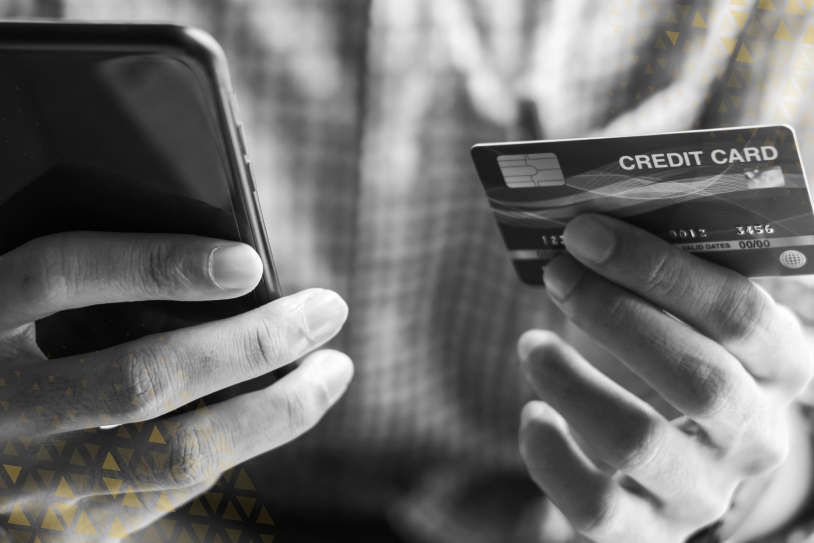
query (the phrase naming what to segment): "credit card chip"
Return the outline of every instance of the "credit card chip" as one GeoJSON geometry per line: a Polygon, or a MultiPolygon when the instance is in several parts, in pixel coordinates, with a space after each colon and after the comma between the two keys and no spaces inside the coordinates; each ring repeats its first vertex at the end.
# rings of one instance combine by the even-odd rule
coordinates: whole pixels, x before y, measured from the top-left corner
{"type": "Polygon", "coordinates": [[[565,180],[557,158],[554,153],[539,153],[535,154],[502,155],[497,158],[498,163],[506,185],[510,188],[526,188],[560,186],[565,184],[565,180]]]}

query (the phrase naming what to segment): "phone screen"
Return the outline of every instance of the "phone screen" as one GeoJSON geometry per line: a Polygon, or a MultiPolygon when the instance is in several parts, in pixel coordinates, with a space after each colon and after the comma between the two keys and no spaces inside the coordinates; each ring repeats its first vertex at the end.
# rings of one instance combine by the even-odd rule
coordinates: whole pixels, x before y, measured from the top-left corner
{"type": "MultiPolygon", "coordinates": [[[[179,51],[156,49],[136,51],[115,47],[49,47],[5,48],[0,50],[0,256],[36,237],[68,231],[183,233],[244,242],[256,247],[234,167],[230,163],[228,132],[218,108],[218,88],[199,61],[179,51]]],[[[98,350],[143,336],[241,313],[262,303],[256,291],[238,299],[213,302],[147,302],[105,305],[62,312],[37,322],[38,341],[43,351],[52,358],[98,350]]]]}

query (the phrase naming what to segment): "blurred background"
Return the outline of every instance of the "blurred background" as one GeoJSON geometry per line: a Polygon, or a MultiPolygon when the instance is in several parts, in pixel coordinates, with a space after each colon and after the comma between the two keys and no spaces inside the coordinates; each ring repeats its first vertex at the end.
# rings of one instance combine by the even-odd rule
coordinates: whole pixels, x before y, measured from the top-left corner
{"type": "MultiPolygon", "coordinates": [[[[448,255],[447,264],[469,263],[490,281],[455,291],[475,298],[501,294],[495,284],[515,281],[469,158],[469,147],[477,142],[648,133],[786,122],[795,128],[806,175],[814,168],[814,111],[811,99],[814,52],[811,0],[708,0],[691,2],[614,0],[0,0],[0,16],[6,18],[168,22],[199,27],[211,33],[226,51],[255,168],[266,224],[283,286],[288,293],[316,285],[336,290],[355,307],[385,293],[389,285],[436,273],[438,290],[459,288],[461,273],[445,276],[443,262],[429,271],[425,254],[413,247],[437,227],[446,235],[427,250],[448,255]],[[407,199],[428,212],[415,218],[390,217],[392,206],[407,199]],[[367,273],[376,265],[401,268],[398,276],[367,273]],[[397,247],[411,258],[394,259],[383,247],[397,247]]],[[[183,522],[214,527],[212,532],[187,530],[185,537],[233,542],[270,541],[270,518],[337,517],[334,505],[349,484],[363,489],[343,504],[356,515],[376,517],[385,508],[389,519],[416,540],[478,522],[449,504],[456,482],[437,473],[415,485],[409,467],[449,454],[516,473],[516,416],[523,399],[515,379],[502,381],[493,362],[517,338],[517,322],[497,331],[494,352],[471,352],[465,344],[444,345],[445,354],[468,361],[476,377],[489,377],[496,392],[469,391],[477,400],[471,428],[448,424],[454,408],[442,402],[419,411],[406,383],[422,382],[423,371],[386,354],[400,345],[396,330],[372,348],[362,346],[372,322],[385,327],[407,308],[421,314],[413,295],[409,302],[390,304],[352,315],[351,323],[333,345],[349,352],[357,363],[357,379],[348,397],[316,430],[297,443],[247,465],[242,488],[234,489],[238,475],[168,519],[174,523],[142,532],[143,541],[180,541],[183,522]],[[378,458],[396,454],[401,465],[381,471],[357,464],[351,479],[342,454],[361,448],[378,458]],[[420,440],[405,458],[390,443],[391,432],[420,440]],[[228,489],[255,504],[229,507],[228,489]]],[[[517,321],[558,329],[533,308],[544,296],[512,294],[519,307],[517,321]]],[[[813,302],[787,281],[787,296],[804,316],[813,313],[813,302]]],[[[464,310],[452,299],[428,318],[448,322],[464,310]]],[[[499,540],[506,527],[492,523],[496,539],[463,531],[448,540],[499,540]]],[[[447,377],[468,387],[466,379],[453,371],[447,377]]],[[[490,517],[486,507],[474,517],[490,517]]]]}

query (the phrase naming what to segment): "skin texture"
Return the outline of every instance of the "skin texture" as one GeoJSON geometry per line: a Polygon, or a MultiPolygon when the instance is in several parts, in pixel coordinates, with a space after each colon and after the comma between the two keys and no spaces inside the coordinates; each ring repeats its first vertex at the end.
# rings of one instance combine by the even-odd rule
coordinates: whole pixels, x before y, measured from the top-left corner
{"type": "Polygon", "coordinates": [[[545,272],[546,287],[552,300],[572,322],[623,363],[679,415],[674,419],[607,377],[555,334],[541,330],[527,332],[519,341],[519,352],[525,374],[542,401],[530,402],[523,410],[519,445],[530,475],[581,534],[595,542],[681,542],[698,529],[723,516],[739,483],[782,466],[788,452],[790,403],[812,377],[812,360],[797,319],[763,290],[738,274],[698,259],[637,228],[604,216],[584,215],[571,220],[563,235],[569,254],[550,263],[545,272]]]}
{"type": "MultiPolygon", "coordinates": [[[[47,359],[36,345],[34,321],[64,309],[111,302],[163,299],[196,301],[237,297],[251,291],[260,279],[263,264],[249,246],[193,236],[89,233],[77,232],[37,239],[0,257],[0,386],[0,399],[10,405],[0,418],[0,444],[14,443],[22,450],[18,436],[28,436],[32,441],[15,461],[23,479],[65,460],[49,486],[41,472],[38,498],[54,509],[88,505],[86,501],[133,491],[147,523],[167,513],[155,502],[159,490],[177,490],[168,495],[193,497],[215,483],[221,471],[291,440],[313,427],[345,391],[353,373],[352,363],[344,354],[329,350],[314,351],[338,332],[347,317],[347,307],[337,294],[317,288],[300,292],[236,317],[140,339],[99,352],[53,360],[47,359]],[[206,411],[169,412],[212,392],[269,372],[305,356],[298,368],[267,388],[206,407],[206,411]],[[127,432],[133,452],[123,457],[121,431],[127,432]],[[62,492],[56,488],[64,476],[70,491],[62,492]],[[124,425],[110,430],[87,429],[104,425],[124,425]],[[213,275],[220,274],[221,282],[237,288],[221,288],[213,275]],[[141,428],[158,429],[157,440],[141,428]],[[212,263],[213,253],[221,259],[212,263]]],[[[7,512],[15,519],[12,505],[32,496],[19,484],[2,493],[11,499],[7,512]]]]}

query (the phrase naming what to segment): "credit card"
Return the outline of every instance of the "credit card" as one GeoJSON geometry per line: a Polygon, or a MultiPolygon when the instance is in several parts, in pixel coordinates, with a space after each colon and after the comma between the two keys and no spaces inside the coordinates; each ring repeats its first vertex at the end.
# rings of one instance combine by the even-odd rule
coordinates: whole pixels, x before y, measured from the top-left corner
{"type": "Polygon", "coordinates": [[[814,215],[794,130],[785,124],[638,136],[526,142],[478,144],[472,148],[473,161],[520,279],[531,285],[543,285],[543,269],[549,261],[566,252],[561,235],[570,219],[584,213],[602,213],[638,226],[691,253],[750,277],[814,274],[814,215]]]}

